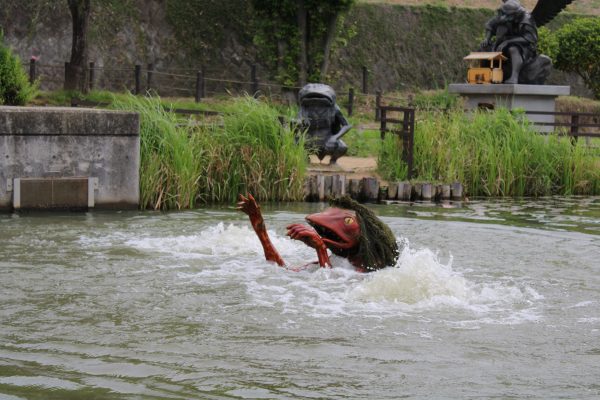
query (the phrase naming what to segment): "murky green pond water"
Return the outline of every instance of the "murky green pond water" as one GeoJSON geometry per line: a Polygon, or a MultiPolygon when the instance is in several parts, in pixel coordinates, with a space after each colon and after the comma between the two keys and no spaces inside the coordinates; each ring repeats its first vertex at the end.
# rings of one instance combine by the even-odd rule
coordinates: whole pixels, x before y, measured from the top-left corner
{"type": "MultiPolygon", "coordinates": [[[[369,274],[356,274],[344,260],[334,258],[335,268],[292,272],[265,262],[258,242],[245,216],[228,207],[175,213],[129,212],[116,213],[0,215],[0,399],[335,399],[462,398],[598,398],[600,394],[600,198],[555,198],[536,201],[473,202],[456,207],[393,205],[373,207],[405,246],[396,267],[369,274]]],[[[262,205],[273,240],[285,260],[296,266],[317,258],[312,250],[285,237],[285,226],[325,206],[316,204],[262,205]]]]}

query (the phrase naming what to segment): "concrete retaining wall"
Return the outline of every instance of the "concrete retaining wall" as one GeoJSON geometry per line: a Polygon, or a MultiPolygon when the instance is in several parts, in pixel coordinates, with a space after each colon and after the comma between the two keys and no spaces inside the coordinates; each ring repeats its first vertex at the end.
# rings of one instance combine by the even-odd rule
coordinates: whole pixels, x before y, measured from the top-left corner
{"type": "Polygon", "coordinates": [[[10,107],[0,106],[0,209],[9,210],[13,208],[14,184],[16,179],[31,178],[45,178],[49,180],[61,178],[91,178],[94,208],[128,209],[139,207],[139,174],[140,156],[139,115],[135,113],[78,108],[30,107],[10,107]]]}

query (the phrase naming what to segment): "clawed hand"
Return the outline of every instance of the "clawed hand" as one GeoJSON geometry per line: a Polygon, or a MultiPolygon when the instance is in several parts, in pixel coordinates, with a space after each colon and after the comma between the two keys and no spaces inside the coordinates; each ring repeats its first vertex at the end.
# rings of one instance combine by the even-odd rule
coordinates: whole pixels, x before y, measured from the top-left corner
{"type": "Polygon", "coordinates": [[[287,234],[291,239],[298,240],[315,249],[323,248],[325,245],[322,239],[315,230],[311,227],[306,225],[300,224],[292,224],[287,227],[288,231],[287,234]]]}
{"type": "Polygon", "coordinates": [[[255,216],[260,213],[260,207],[257,203],[252,194],[247,194],[246,197],[240,194],[239,197],[239,201],[236,208],[241,211],[245,213],[251,217],[255,216]]]}

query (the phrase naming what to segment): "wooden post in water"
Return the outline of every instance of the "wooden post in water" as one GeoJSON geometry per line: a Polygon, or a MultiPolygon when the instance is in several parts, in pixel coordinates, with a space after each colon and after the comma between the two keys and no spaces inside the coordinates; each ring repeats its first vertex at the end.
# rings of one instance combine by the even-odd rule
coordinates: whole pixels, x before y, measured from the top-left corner
{"type": "Polygon", "coordinates": [[[344,175],[335,175],[331,178],[333,178],[332,187],[332,197],[337,197],[342,196],[346,194],[346,176],[344,175]]]}
{"type": "Polygon", "coordinates": [[[370,177],[366,177],[362,179],[361,197],[360,198],[364,201],[374,201],[378,199],[379,193],[379,183],[376,178],[370,177]]]}
{"type": "Polygon", "coordinates": [[[398,191],[398,182],[390,182],[388,186],[388,199],[393,200],[397,199],[398,191]]]}
{"type": "Polygon", "coordinates": [[[351,198],[357,201],[360,197],[361,189],[361,180],[357,179],[350,179],[349,181],[348,188],[348,192],[351,198]]]}
{"type": "Polygon", "coordinates": [[[317,185],[318,201],[324,201],[325,199],[325,180],[323,175],[317,175],[317,185]]]}
{"type": "Polygon", "coordinates": [[[454,200],[461,200],[463,196],[463,188],[462,184],[458,182],[454,182],[451,186],[451,198],[454,200]]]}
{"type": "Polygon", "coordinates": [[[422,198],[422,194],[423,184],[419,183],[417,183],[413,185],[413,196],[412,196],[414,200],[421,200],[422,198]]]}
{"type": "Polygon", "coordinates": [[[440,184],[441,190],[441,199],[444,200],[449,200],[451,197],[451,190],[450,185],[446,184],[442,184],[441,186],[440,184]]]}
{"type": "Polygon", "coordinates": [[[422,198],[423,201],[431,201],[434,196],[435,198],[435,195],[433,191],[433,188],[431,183],[424,183],[421,188],[422,198]]]}
{"type": "Polygon", "coordinates": [[[327,176],[324,176],[324,200],[329,200],[332,196],[333,180],[333,176],[329,175],[325,175],[327,176]]]}

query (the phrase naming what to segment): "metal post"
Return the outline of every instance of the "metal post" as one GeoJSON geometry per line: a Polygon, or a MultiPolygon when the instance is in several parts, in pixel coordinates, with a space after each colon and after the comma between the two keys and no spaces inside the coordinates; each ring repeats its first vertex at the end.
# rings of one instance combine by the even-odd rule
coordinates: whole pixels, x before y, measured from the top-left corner
{"type": "Polygon", "coordinates": [[[94,62],[90,62],[89,65],[89,89],[91,92],[94,88],[95,74],[95,64],[94,62]]]}
{"type": "Polygon", "coordinates": [[[35,58],[31,58],[30,61],[29,76],[29,80],[30,84],[33,84],[35,82],[36,76],[36,62],[35,58]]]}
{"type": "Polygon", "coordinates": [[[352,116],[353,112],[354,94],[354,88],[350,88],[349,90],[348,97],[348,109],[347,107],[348,116],[352,116]]]}
{"type": "Polygon", "coordinates": [[[135,94],[138,95],[140,94],[141,90],[141,65],[137,64],[139,65],[135,65],[135,71],[134,69],[135,77],[135,94]]]}

